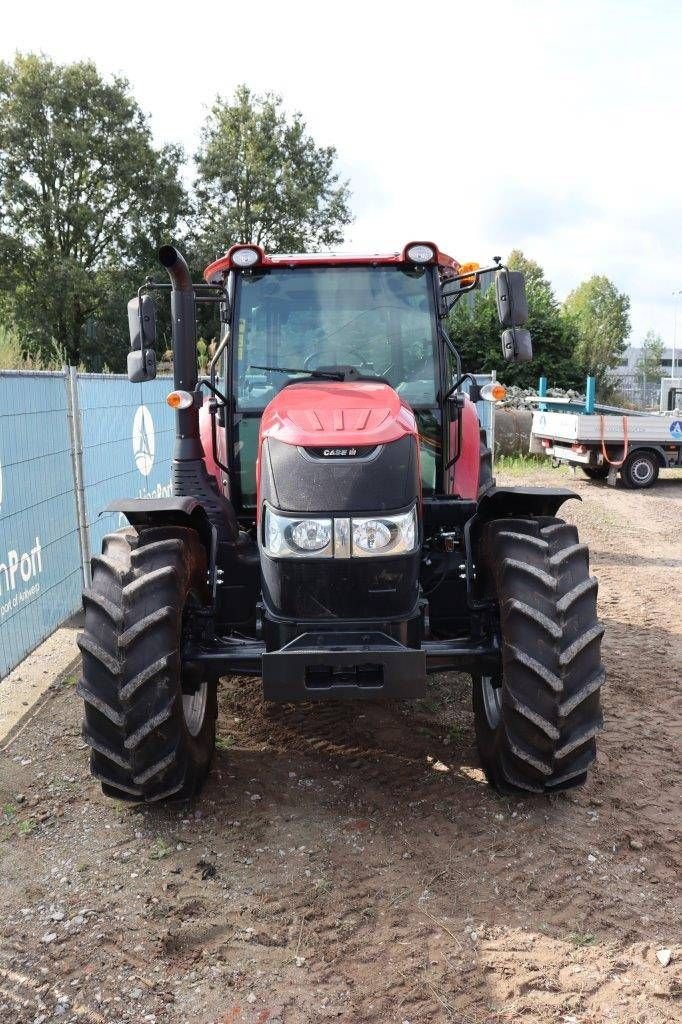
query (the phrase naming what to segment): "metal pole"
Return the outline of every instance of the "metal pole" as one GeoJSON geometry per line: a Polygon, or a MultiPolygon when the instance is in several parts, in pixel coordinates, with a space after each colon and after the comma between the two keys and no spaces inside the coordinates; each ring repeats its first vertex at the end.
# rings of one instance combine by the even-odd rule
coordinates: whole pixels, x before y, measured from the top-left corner
{"type": "MultiPolygon", "coordinates": [[[[547,388],[548,384],[547,377],[542,376],[539,378],[538,391],[538,396],[542,397],[546,396],[547,392],[547,388]]],[[[538,407],[539,411],[547,411],[547,404],[543,402],[539,402],[538,407]]]]}
{"type": "Polygon", "coordinates": [[[593,414],[596,400],[596,380],[594,376],[588,375],[586,381],[586,383],[585,414],[593,414]]]}
{"type": "Polygon", "coordinates": [[[72,466],[73,470],[81,557],[81,564],[83,583],[83,587],[89,587],[91,582],[90,559],[90,547],[85,505],[84,481],[82,459],[83,454],[82,425],[78,397],[78,379],[76,366],[64,367],[66,379],[68,414],[71,446],[72,466]]]}

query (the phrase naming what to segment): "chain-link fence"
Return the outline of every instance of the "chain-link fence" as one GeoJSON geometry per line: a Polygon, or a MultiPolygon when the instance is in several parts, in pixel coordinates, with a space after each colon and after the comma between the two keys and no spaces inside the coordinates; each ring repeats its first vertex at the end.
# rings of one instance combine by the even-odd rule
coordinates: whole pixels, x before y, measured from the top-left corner
{"type": "Polygon", "coordinates": [[[0,372],[0,679],[52,631],[79,608],[82,587],[89,582],[89,555],[100,551],[102,535],[124,523],[118,514],[100,514],[109,502],[119,497],[159,497],[171,494],[171,463],[174,431],[173,414],[164,401],[170,384],[162,378],[145,384],[131,385],[125,376],[78,374],[73,369],[60,373],[0,372]]]}
{"type": "Polygon", "coordinates": [[[620,396],[635,408],[645,410],[649,409],[658,410],[659,406],[661,386],[660,380],[652,381],[643,379],[641,375],[619,375],[613,379],[613,385],[616,397],[620,396]]]}

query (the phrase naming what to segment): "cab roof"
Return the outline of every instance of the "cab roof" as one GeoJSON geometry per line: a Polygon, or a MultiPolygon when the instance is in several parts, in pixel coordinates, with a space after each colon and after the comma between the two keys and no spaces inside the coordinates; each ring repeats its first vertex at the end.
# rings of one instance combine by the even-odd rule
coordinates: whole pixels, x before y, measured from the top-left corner
{"type": "Polygon", "coordinates": [[[241,250],[248,249],[258,253],[258,260],[251,266],[272,267],[295,267],[299,266],[316,267],[347,266],[389,266],[414,263],[407,258],[407,250],[416,245],[427,245],[433,250],[434,256],[427,265],[437,264],[441,273],[445,277],[455,276],[460,270],[460,265],[457,260],[443,252],[432,242],[409,242],[402,250],[389,253],[375,253],[347,254],[334,252],[293,254],[267,254],[260,246],[253,244],[238,244],[231,246],[225,254],[211,263],[204,271],[204,277],[207,282],[213,283],[222,278],[232,269],[241,269],[234,259],[235,254],[241,250]]]}

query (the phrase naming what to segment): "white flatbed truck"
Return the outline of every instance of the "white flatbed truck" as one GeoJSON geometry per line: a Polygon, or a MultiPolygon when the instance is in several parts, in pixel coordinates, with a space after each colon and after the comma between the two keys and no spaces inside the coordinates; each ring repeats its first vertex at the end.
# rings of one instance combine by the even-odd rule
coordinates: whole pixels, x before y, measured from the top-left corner
{"type": "Polygon", "coordinates": [[[682,412],[674,410],[663,414],[589,414],[574,412],[538,411],[533,414],[530,447],[531,454],[546,455],[556,464],[562,463],[580,467],[591,479],[605,479],[614,487],[619,473],[624,486],[639,489],[649,487],[655,483],[662,468],[682,467],[682,412]]]}

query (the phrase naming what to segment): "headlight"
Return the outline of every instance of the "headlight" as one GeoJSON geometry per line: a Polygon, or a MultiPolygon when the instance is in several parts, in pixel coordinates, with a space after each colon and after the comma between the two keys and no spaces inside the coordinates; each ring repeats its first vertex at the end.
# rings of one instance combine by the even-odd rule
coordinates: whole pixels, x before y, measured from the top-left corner
{"type": "Polygon", "coordinates": [[[290,543],[296,548],[302,551],[320,551],[328,545],[331,539],[331,523],[318,520],[305,520],[290,529],[290,543]]]}
{"type": "Polygon", "coordinates": [[[264,526],[264,546],[267,553],[275,557],[331,557],[333,553],[332,536],[332,519],[302,518],[279,515],[266,506],[264,526]]]}
{"type": "Polygon", "coordinates": [[[408,512],[395,515],[380,515],[349,518],[341,517],[333,518],[296,517],[275,512],[266,504],[264,510],[263,533],[263,546],[267,554],[276,558],[308,557],[345,559],[355,557],[387,556],[409,554],[416,550],[419,542],[416,506],[408,512]]]}
{"type": "Polygon", "coordinates": [[[378,517],[352,518],[352,555],[359,557],[408,554],[416,549],[418,538],[416,507],[412,508],[408,513],[378,517]]]}

